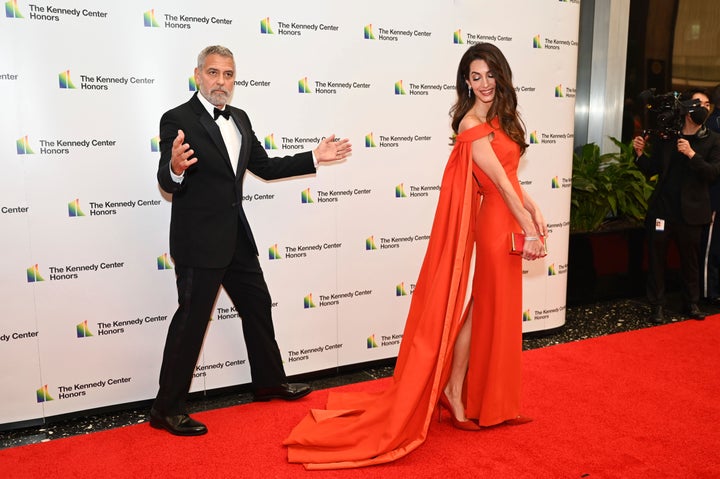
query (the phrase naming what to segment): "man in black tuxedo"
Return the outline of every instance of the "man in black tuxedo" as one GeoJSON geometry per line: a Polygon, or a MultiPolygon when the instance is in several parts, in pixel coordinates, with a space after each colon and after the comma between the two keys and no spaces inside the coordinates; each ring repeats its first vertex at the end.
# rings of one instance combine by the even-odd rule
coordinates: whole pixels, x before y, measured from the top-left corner
{"type": "Polygon", "coordinates": [[[675,241],[679,253],[682,282],[682,293],[686,313],[692,318],[700,320],[705,318],[705,314],[698,307],[700,293],[698,264],[702,227],[711,221],[711,210],[708,185],[720,175],[720,137],[705,127],[704,122],[708,115],[709,101],[707,94],[699,90],[685,92],[679,99],[687,108],[682,128],[677,137],[653,139],[651,155],[645,155],[645,138],[638,136],[632,142],[637,155],[636,164],[647,177],[658,175],[656,187],[650,199],[646,219],[649,268],[647,282],[647,296],[653,310],[650,320],[655,323],[662,323],[664,319],[665,284],[664,273],[667,249],[670,240],[675,241]]]}
{"type": "Polygon", "coordinates": [[[235,64],[231,51],[221,46],[209,46],[200,53],[194,75],[199,91],[187,102],[165,113],[160,120],[160,140],[161,154],[157,177],[162,190],[173,194],[170,230],[170,250],[175,266],[179,305],[169,327],[160,374],[158,393],[150,412],[150,425],[177,435],[199,435],[207,432],[205,425],[193,419],[186,413],[185,402],[213,306],[220,287],[224,287],[241,317],[255,400],[285,399],[293,401],[311,392],[307,384],[288,384],[275,338],[271,314],[271,299],[258,259],[258,250],[243,207],[243,178],[247,170],[264,179],[269,180],[313,173],[319,163],[342,160],[351,154],[349,140],[334,141],[334,135],[323,140],[314,151],[281,158],[269,158],[253,131],[247,114],[242,110],[228,105],[234,88],[235,64]]]}

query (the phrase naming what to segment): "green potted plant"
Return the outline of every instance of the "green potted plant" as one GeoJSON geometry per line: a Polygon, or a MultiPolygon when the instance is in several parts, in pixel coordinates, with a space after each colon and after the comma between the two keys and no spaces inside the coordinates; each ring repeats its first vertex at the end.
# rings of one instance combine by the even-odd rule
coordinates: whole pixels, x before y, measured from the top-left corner
{"type": "Polygon", "coordinates": [[[571,196],[568,295],[568,303],[581,303],[625,296],[641,294],[644,287],[643,275],[644,231],[642,226],[647,210],[648,200],[653,190],[653,182],[649,182],[635,164],[635,155],[631,143],[625,144],[611,137],[614,144],[619,148],[618,152],[601,154],[598,146],[593,143],[584,145],[574,153],[571,196]]]}
{"type": "Polygon", "coordinates": [[[619,152],[600,154],[600,148],[594,143],[587,144],[574,154],[572,176],[570,226],[571,232],[590,232],[616,228],[632,227],[641,225],[647,212],[648,200],[653,190],[652,184],[648,182],[635,164],[635,155],[631,143],[625,144],[611,137],[614,144],[619,147],[619,152]]]}

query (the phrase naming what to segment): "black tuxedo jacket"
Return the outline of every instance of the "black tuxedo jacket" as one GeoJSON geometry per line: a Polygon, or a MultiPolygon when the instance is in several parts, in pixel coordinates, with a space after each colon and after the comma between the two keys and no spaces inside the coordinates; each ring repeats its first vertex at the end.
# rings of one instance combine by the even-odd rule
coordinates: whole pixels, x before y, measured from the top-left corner
{"type": "Polygon", "coordinates": [[[658,174],[658,180],[652,195],[649,200],[648,210],[646,219],[649,227],[654,227],[655,219],[663,216],[658,210],[661,195],[665,194],[667,190],[664,186],[668,179],[669,164],[674,161],[682,162],[683,169],[675,170],[682,175],[680,186],[680,212],[685,223],[689,225],[700,225],[709,223],[711,219],[711,208],[709,192],[709,185],[720,176],[720,136],[706,129],[702,129],[698,134],[686,138],[696,153],[691,160],[677,151],[677,140],[658,140],[653,147],[653,153],[651,157],[642,155],[636,159],[636,163],[642,172],[648,177],[658,174]]]}
{"type": "Polygon", "coordinates": [[[235,174],[218,126],[197,97],[197,92],[189,101],[165,113],[160,120],[160,143],[161,155],[157,176],[161,189],[173,194],[170,230],[170,253],[176,263],[191,267],[222,268],[229,265],[234,254],[238,230],[247,235],[257,254],[257,247],[243,207],[243,178],[247,170],[261,178],[267,180],[314,173],[315,169],[310,151],[291,156],[270,158],[254,134],[249,118],[243,110],[228,105],[232,118],[242,135],[242,140],[237,169],[235,174]],[[185,171],[184,181],[179,184],[172,180],[170,170],[172,144],[180,128],[185,134],[185,143],[188,143],[198,161],[185,171]]]}

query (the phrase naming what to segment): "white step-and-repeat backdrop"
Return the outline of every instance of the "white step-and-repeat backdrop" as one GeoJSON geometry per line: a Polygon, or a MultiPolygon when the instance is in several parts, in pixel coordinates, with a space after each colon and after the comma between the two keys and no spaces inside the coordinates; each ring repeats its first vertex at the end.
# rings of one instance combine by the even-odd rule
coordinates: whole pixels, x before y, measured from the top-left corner
{"type": "MultiPolygon", "coordinates": [[[[549,257],[524,266],[523,326],[526,332],[559,327],[565,322],[568,230],[579,9],[579,0],[442,1],[438,0],[341,2],[331,0],[238,2],[52,0],[40,3],[10,0],[0,21],[0,84],[2,88],[0,204],[0,426],[155,397],[164,337],[177,302],[172,258],[168,254],[169,199],[156,186],[159,118],[163,112],[187,100],[196,88],[192,76],[198,51],[210,44],[224,44],[236,54],[237,76],[233,104],[249,112],[257,136],[272,156],[309,149],[331,132],[351,139],[355,152],[347,162],[321,167],[316,175],[274,182],[247,177],[245,205],[261,250],[261,260],[271,292],[277,337],[289,376],[396,356],[438,196],[441,174],[451,148],[448,110],[453,103],[456,66],[467,47],[482,40],[498,45],[510,60],[530,146],[520,169],[521,182],[542,206],[551,230],[549,257]]],[[[191,389],[195,391],[248,383],[250,378],[239,318],[225,294],[220,293],[191,389]]]]}

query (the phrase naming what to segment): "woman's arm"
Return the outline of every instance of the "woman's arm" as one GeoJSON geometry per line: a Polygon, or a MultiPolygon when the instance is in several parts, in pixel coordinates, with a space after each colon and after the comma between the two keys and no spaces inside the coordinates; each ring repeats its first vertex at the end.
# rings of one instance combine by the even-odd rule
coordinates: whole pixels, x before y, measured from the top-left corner
{"type": "Polygon", "coordinates": [[[526,238],[523,254],[524,259],[535,259],[544,256],[544,247],[539,239],[539,235],[547,233],[546,226],[539,209],[532,199],[526,203],[520,198],[506,174],[491,145],[491,137],[483,137],[472,143],[473,160],[490,179],[497,189],[506,204],[525,234],[526,238]],[[539,219],[541,226],[537,225],[539,219]]]}
{"type": "Polygon", "coordinates": [[[540,209],[536,202],[532,199],[525,189],[521,187],[522,192],[523,196],[523,201],[525,209],[529,212],[535,224],[539,231],[542,236],[548,236],[548,230],[547,225],[540,209]]]}

